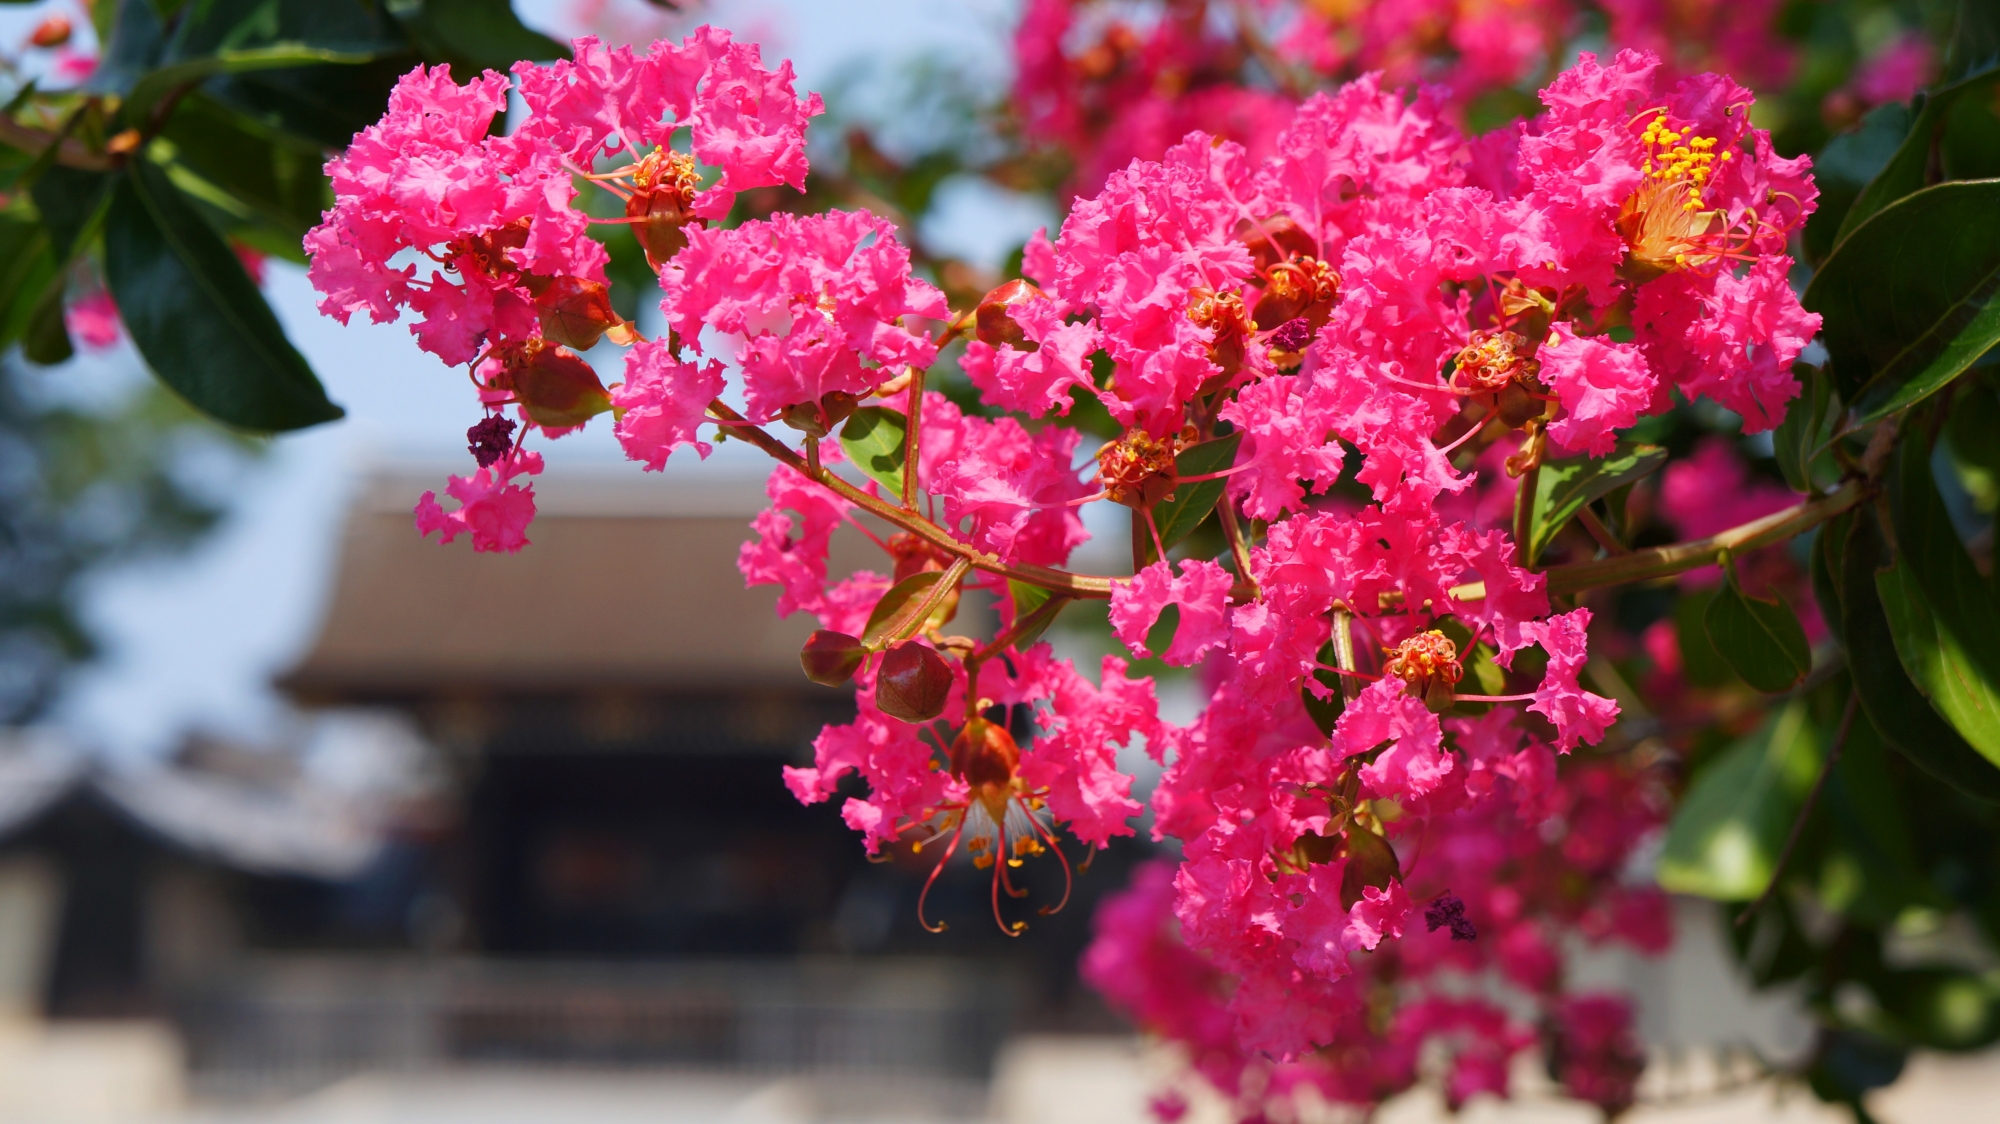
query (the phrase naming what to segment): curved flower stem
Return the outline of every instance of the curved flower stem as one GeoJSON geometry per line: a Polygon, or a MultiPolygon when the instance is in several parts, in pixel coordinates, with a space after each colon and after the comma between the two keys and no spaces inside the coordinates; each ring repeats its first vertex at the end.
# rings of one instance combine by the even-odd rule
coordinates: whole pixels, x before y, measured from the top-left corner
{"type": "Polygon", "coordinates": [[[926,368],[911,366],[908,370],[908,394],[904,464],[901,501],[904,509],[912,513],[916,511],[915,498],[918,491],[918,477],[920,473],[921,435],[921,412],[923,403],[926,368]]]}
{"type": "MultiPolygon", "coordinates": [[[[1725,553],[1738,553],[1784,542],[1859,504],[1871,491],[1864,480],[1850,479],[1834,492],[1704,538],[1594,560],[1551,567],[1545,571],[1549,594],[1562,594],[1668,576],[1719,562],[1725,553]]],[[[1482,600],[1486,594],[1483,581],[1452,588],[1451,598],[1461,601],[1482,600]]]]}
{"type": "Polygon", "coordinates": [[[1108,599],[1114,587],[1127,580],[1106,576],[1077,574],[1029,563],[1007,563],[955,538],[943,528],[913,512],[906,511],[860,489],[826,469],[808,466],[804,458],[760,427],[751,424],[719,398],[709,404],[710,419],[732,423],[732,435],[749,442],[796,471],[891,524],[912,533],[939,549],[966,559],[972,567],[1080,599],[1108,599]]]}

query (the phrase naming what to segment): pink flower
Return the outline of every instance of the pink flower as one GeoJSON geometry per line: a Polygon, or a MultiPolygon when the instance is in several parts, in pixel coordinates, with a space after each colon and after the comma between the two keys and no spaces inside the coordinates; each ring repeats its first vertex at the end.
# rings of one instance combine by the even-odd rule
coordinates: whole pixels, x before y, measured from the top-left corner
{"type": "Polygon", "coordinates": [[[713,359],[705,365],[677,360],[665,343],[654,341],[637,344],[626,358],[626,382],[611,391],[612,404],[621,412],[613,431],[629,458],[641,462],[647,471],[660,471],[674,449],[691,445],[704,460],[712,446],[696,438],[708,405],[724,389],[723,364],[713,359]]]}
{"type": "Polygon", "coordinates": [[[1157,561],[1142,570],[1128,583],[1113,587],[1110,615],[1115,635],[1142,658],[1155,655],[1146,648],[1146,637],[1167,604],[1179,606],[1179,622],[1169,647],[1159,656],[1173,666],[1188,666],[1198,662],[1204,653],[1227,642],[1225,614],[1233,579],[1221,566],[1209,561],[1194,560],[1181,563],[1179,576],[1174,574],[1169,562],[1157,561]]]}
{"type": "Polygon", "coordinates": [[[1117,751],[1140,737],[1150,745],[1162,736],[1150,678],[1128,679],[1125,661],[1106,655],[1101,666],[1101,687],[1093,687],[1066,662],[1050,667],[1054,681],[1052,705],[1042,721],[1046,731],[1023,756],[1018,776],[1034,789],[1045,790],[1049,809],[1079,840],[1103,849],[1112,837],[1133,835],[1128,820],[1142,808],[1129,794],[1134,779],[1116,768],[1117,751]]]}
{"type": "Polygon", "coordinates": [[[781,213],[731,229],[690,229],[688,243],[662,277],[663,310],[685,342],[699,341],[704,327],[741,338],[734,357],[742,365],[751,420],[772,420],[787,406],[817,402],[830,392],[864,395],[907,365],[926,366],[935,358],[934,343],[900,325],[904,316],[946,317],[949,311],[939,289],[911,276],[908,250],[896,241],[893,225],[862,211],[800,216],[781,213]]]}
{"type": "Polygon", "coordinates": [[[424,537],[438,531],[441,543],[450,543],[461,534],[471,534],[475,551],[514,553],[530,543],[525,533],[536,512],[532,484],[513,484],[514,477],[538,475],[544,468],[540,454],[518,450],[465,477],[450,476],[446,493],[460,503],[455,511],[445,512],[433,492],[425,491],[415,510],[416,527],[424,537]]]}
{"type": "Polygon", "coordinates": [[[1558,325],[1538,352],[1542,380],[1555,391],[1564,412],[1548,429],[1550,437],[1564,448],[1603,457],[1614,449],[1618,430],[1628,427],[1653,406],[1656,393],[1655,382],[1638,347],[1590,337],[1576,337],[1566,326],[1558,325]]]}
{"type": "Polygon", "coordinates": [[[103,351],[115,347],[123,337],[123,325],[116,305],[108,290],[98,289],[64,307],[63,311],[65,327],[72,337],[89,351],[103,351]]]}
{"type": "Polygon", "coordinates": [[[1528,709],[1544,715],[1557,726],[1559,751],[1567,752],[1580,742],[1595,744],[1618,715],[1618,703],[1583,690],[1577,680],[1587,657],[1587,629],[1592,615],[1589,609],[1579,609],[1523,626],[1523,633],[1541,645],[1548,656],[1546,673],[1528,709]]]}

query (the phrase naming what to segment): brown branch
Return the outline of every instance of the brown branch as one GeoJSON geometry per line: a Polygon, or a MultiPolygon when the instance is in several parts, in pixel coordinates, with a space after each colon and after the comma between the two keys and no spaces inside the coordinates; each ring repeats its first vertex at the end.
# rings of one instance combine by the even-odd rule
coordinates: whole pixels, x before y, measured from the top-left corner
{"type": "MultiPolygon", "coordinates": [[[[46,151],[51,144],[59,142],[57,134],[23,124],[5,115],[0,115],[0,142],[33,155],[38,155],[46,151]]],[[[64,166],[91,171],[110,171],[118,165],[111,154],[93,151],[82,141],[72,137],[62,137],[56,152],[56,162],[64,166]]]]}

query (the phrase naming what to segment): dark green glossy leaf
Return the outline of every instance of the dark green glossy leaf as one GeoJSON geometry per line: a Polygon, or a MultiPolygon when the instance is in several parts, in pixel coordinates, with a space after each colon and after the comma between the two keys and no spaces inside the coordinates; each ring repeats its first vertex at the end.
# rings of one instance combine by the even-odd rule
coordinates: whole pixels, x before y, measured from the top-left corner
{"type": "MultiPolygon", "coordinates": [[[[1152,509],[1162,545],[1168,549],[1187,538],[1213,510],[1227,486],[1227,477],[1187,484],[1179,484],[1170,498],[1164,499],[1152,509]]],[[[1188,447],[1176,456],[1176,474],[1182,477],[1205,475],[1226,470],[1233,465],[1243,434],[1237,432],[1188,447]]]]}
{"type": "Polygon", "coordinates": [[[224,422],[247,430],[278,431],[300,428],[341,417],[305,361],[288,341],[278,321],[232,251],[154,164],[141,159],[117,185],[105,228],[105,272],[128,333],[154,373],[197,408],[224,422]]]}
{"type": "MultiPolygon", "coordinates": [[[[1951,909],[1951,902],[1937,890],[1919,856],[1906,808],[1903,786],[1890,764],[1890,753],[1869,722],[1857,715],[1820,803],[1827,827],[1821,842],[1814,893],[1822,907],[1864,924],[1888,926],[1914,905],[1934,909],[1951,909]]],[[[1822,688],[1821,694],[1839,699],[1842,706],[1853,688],[1842,678],[1822,688]]],[[[1799,855],[1802,869],[1810,869],[1809,847],[1799,855]]]]}
{"type": "Polygon", "coordinates": [[[219,75],[294,68],[318,64],[352,65],[370,61],[376,56],[370,52],[352,52],[298,43],[277,43],[255,48],[223,51],[211,56],[175,63],[149,71],[134,84],[124,106],[128,121],[144,120],[158,104],[177,88],[194,85],[219,75]]]}
{"type": "Polygon", "coordinates": [[[1965,794],[1989,802],[2000,802],[2000,770],[1976,751],[1936,712],[1908,677],[1895,651],[1894,638],[1878,592],[1877,571],[1889,558],[1872,514],[1864,511],[1851,520],[1844,545],[1837,553],[1825,552],[1832,579],[1838,589],[1843,636],[1857,696],[1863,710],[1882,740],[1916,765],[1965,794]]]}
{"type": "Polygon", "coordinates": [[[922,571],[898,582],[879,599],[868,620],[862,636],[862,642],[872,649],[879,649],[886,643],[893,643],[914,634],[918,626],[916,614],[921,610],[925,597],[944,575],[941,571],[922,571]]]}
{"type": "Polygon", "coordinates": [[[64,315],[64,291],[57,278],[55,282],[46,286],[30,310],[22,334],[22,353],[30,361],[43,366],[52,366],[65,362],[74,356],[74,349],[67,331],[64,315]]]}
{"type": "Polygon", "coordinates": [[[1814,277],[1802,299],[1805,307],[1825,316],[1823,336],[1837,390],[1866,424],[1913,404],[1942,388],[2000,341],[2000,239],[2000,179],[1946,183],[1919,191],[1887,208],[1849,236],[1814,277]]]}
{"type": "Polygon", "coordinates": [[[1793,370],[1803,386],[1800,396],[1792,401],[1784,419],[1773,433],[1774,456],[1785,481],[1796,492],[1807,495],[1812,491],[1811,460],[1826,428],[1831,400],[1831,380],[1819,367],[1797,363],[1793,370]]]}
{"type": "Polygon", "coordinates": [[[1951,83],[2000,68],[2000,7],[1987,0],[1959,0],[1952,42],[1948,48],[1945,81],[1951,83]]]}
{"type": "Polygon", "coordinates": [[[1883,171],[1909,133],[1915,114],[1905,103],[1890,103],[1871,110],[1855,128],[1834,137],[1814,156],[1813,176],[1820,193],[1817,207],[1807,223],[1804,241],[1808,259],[1815,262],[1823,261],[1834,248],[1841,224],[1863,189],[1883,171]]]}
{"type": "Polygon", "coordinates": [[[1702,768],[1674,813],[1658,869],[1658,880],[1666,890],[1726,901],[1755,899],[1768,885],[1789,828],[1819,769],[1822,749],[1805,700],[1795,699],[1768,717],[1756,732],[1736,742],[1702,768]]]}
{"type": "Polygon", "coordinates": [[[1764,600],[1746,595],[1737,585],[1732,572],[1729,581],[1715,593],[1704,614],[1705,631],[1719,656],[1746,682],[1764,693],[1779,693],[1796,687],[1811,669],[1811,647],[1795,614],[1782,600],[1764,600]]]}
{"type": "Polygon", "coordinates": [[[1922,104],[1904,139],[1876,176],[1863,188],[1845,214],[1833,243],[1836,251],[1870,219],[1926,186],[1933,148],[1952,108],[1961,98],[1987,90],[2000,73],[1989,66],[1920,96],[1922,104]]]}
{"type": "MultiPolygon", "coordinates": [[[[89,93],[122,95],[145,73],[157,65],[165,46],[165,25],[151,0],[96,0],[94,13],[100,20],[107,10],[113,13],[109,34],[97,65],[82,87],[89,93]]],[[[100,34],[105,26],[100,22],[100,34]]]]}
{"type": "Polygon", "coordinates": [[[116,178],[112,174],[54,166],[35,182],[31,195],[49,235],[52,248],[58,260],[66,265],[96,237],[108,208],[110,192],[116,178]]]}
{"type": "Polygon", "coordinates": [[[331,195],[321,167],[325,159],[321,150],[253,119],[198,92],[183,99],[163,135],[172,144],[175,164],[210,184],[228,200],[235,220],[269,227],[282,243],[267,248],[292,260],[303,262],[302,236],[320,222],[322,212],[331,206],[331,195]]]}
{"type": "Polygon", "coordinates": [[[1735,681],[1734,673],[1711,643],[1705,624],[1705,615],[1715,596],[1715,590],[1699,590],[1683,593],[1675,602],[1674,619],[1683,675],[1689,683],[1699,687],[1714,688],[1735,681]]]}
{"type": "Polygon", "coordinates": [[[2000,610],[1956,533],[1933,481],[1922,440],[1906,439],[1899,450],[1891,484],[1891,507],[1898,549],[1895,567],[1878,571],[1877,585],[1900,659],[1914,684],[1975,750],[2000,767],[2000,610]]]}
{"type": "Polygon", "coordinates": [[[1658,446],[1637,443],[1623,438],[1610,455],[1600,458],[1584,455],[1545,462],[1539,471],[1534,517],[1531,523],[1528,556],[1530,565],[1562,529],[1582,508],[1620,487],[1647,476],[1666,462],[1668,451],[1658,446]]]}
{"type": "Polygon", "coordinates": [[[901,412],[882,406],[864,406],[855,410],[838,433],[841,447],[854,464],[883,487],[886,495],[900,502],[904,485],[904,471],[907,442],[907,419],[901,412]]]}
{"type": "Polygon", "coordinates": [[[426,52],[479,69],[493,69],[504,73],[516,61],[526,59],[542,61],[569,57],[564,46],[520,23],[509,0],[397,0],[388,7],[426,52]]]}
{"type": "Polygon", "coordinates": [[[0,213],[0,351],[19,340],[26,331],[32,314],[58,272],[48,236],[42,225],[19,213],[0,213]]]}
{"type": "Polygon", "coordinates": [[[1164,607],[1147,633],[1144,641],[1145,649],[1155,657],[1159,657],[1171,647],[1180,622],[1180,605],[1170,602],[1164,607]]]}

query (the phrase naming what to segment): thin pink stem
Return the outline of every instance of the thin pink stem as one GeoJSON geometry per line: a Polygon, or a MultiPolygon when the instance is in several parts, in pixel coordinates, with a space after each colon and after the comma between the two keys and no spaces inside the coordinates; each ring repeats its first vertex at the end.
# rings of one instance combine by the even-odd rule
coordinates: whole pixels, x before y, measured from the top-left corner
{"type": "Polygon", "coordinates": [[[1483,419],[1481,422],[1472,424],[1467,432],[1447,445],[1439,448],[1438,452],[1442,455],[1448,455],[1487,428],[1483,419]]]}
{"type": "MultiPolygon", "coordinates": [[[[1367,682],[1375,682],[1380,680],[1383,676],[1340,668],[1336,666],[1316,662],[1312,665],[1319,670],[1333,673],[1367,682]]],[[[1462,698],[1466,696],[1458,696],[1462,698]]]]}
{"type": "Polygon", "coordinates": [[[1180,476],[1176,478],[1175,483],[1195,483],[1228,477],[1252,467],[1254,462],[1246,461],[1245,463],[1220,471],[1190,476],[1180,476]]]}
{"type": "Polygon", "coordinates": [[[961,813],[958,824],[946,849],[926,881],[920,896],[918,906],[918,916],[920,925],[930,932],[935,933],[943,932],[947,927],[942,921],[933,927],[924,917],[925,904],[929,893],[940,874],[952,856],[962,836],[965,823],[965,815],[961,813]]]}
{"type": "Polygon", "coordinates": [[[1455,701],[1482,703],[1501,703],[1531,701],[1537,697],[1534,693],[1503,696],[1495,696],[1464,694],[1454,694],[1455,701]]]}

